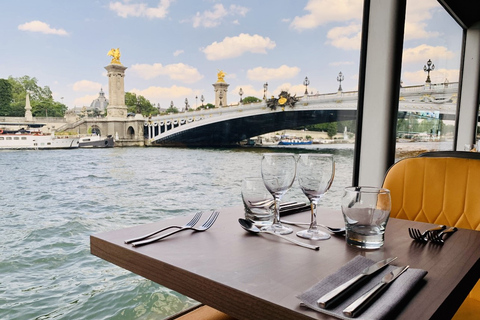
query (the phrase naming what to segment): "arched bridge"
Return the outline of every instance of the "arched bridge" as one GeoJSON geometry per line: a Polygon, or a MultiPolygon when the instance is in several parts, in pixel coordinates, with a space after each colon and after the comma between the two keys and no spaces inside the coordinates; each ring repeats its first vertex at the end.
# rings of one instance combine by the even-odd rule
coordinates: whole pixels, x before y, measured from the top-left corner
{"type": "MultiPolygon", "coordinates": [[[[335,121],[352,120],[356,118],[358,92],[339,92],[331,94],[324,94],[306,95],[300,98],[293,107],[278,107],[273,111],[264,101],[259,103],[233,105],[226,107],[154,117],[144,123],[145,146],[226,146],[235,144],[245,139],[266,133],[308,125],[335,121]]],[[[426,116],[448,118],[453,119],[456,111],[456,99],[458,88],[458,83],[434,85],[429,87],[417,86],[401,88],[399,107],[399,113],[415,112],[426,116]]]]}

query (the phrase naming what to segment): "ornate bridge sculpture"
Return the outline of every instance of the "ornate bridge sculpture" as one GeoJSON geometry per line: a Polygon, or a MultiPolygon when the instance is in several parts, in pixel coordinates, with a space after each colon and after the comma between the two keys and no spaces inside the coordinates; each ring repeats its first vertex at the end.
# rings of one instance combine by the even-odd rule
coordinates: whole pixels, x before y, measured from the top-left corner
{"type": "MultiPolygon", "coordinates": [[[[279,96],[259,103],[241,104],[226,107],[167,115],[152,118],[144,124],[145,146],[227,146],[236,144],[245,139],[267,133],[306,125],[336,121],[352,120],[356,118],[358,92],[342,92],[327,94],[306,95],[302,97],[293,97],[284,91],[279,96]]],[[[455,114],[456,108],[456,94],[459,84],[451,83],[447,85],[432,85],[428,88],[421,86],[401,88],[400,113],[415,112],[426,116],[448,118],[455,114]]]]}

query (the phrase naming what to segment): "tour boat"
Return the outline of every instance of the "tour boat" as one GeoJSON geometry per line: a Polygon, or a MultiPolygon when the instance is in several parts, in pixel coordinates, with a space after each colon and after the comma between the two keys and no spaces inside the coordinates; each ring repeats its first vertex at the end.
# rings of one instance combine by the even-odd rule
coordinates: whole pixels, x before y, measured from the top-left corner
{"type": "Polygon", "coordinates": [[[4,132],[0,129],[0,150],[17,149],[67,149],[78,148],[79,144],[79,139],[75,137],[48,135],[37,132],[33,133],[28,131],[8,132],[4,132]]]}

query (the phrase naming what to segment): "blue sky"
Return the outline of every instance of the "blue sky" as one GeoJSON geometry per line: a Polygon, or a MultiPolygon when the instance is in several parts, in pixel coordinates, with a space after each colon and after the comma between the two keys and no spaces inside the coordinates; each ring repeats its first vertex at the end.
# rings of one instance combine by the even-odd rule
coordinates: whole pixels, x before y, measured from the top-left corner
{"type": "MultiPolygon", "coordinates": [[[[244,90],[244,96],[263,97],[263,83],[268,82],[268,96],[278,95],[282,89],[302,96],[305,89],[303,81],[306,76],[310,79],[309,92],[320,93],[336,92],[338,87],[337,76],[340,71],[344,74],[343,91],[357,90],[361,22],[363,0],[281,0],[271,1],[245,0],[241,1],[199,0],[123,0],[103,1],[23,0],[0,2],[0,25],[2,44],[0,52],[0,78],[28,76],[37,78],[40,86],[48,85],[53,91],[55,100],[64,102],[69,108],[89,105],[102,87],[108,94],[106,67],[111,59],[106,53],[112,48],[120,48],[122,65],[126,66],[125,90],[143,95],[153,103],[168,107],[172,100],[177,107],[183,107],[186,97],[192,107],[201,104],[200,97],[204,95],[205,103],[214,101],[213,83],[217,80],[218,69],[226,73],[225,81],[230,84],[227,103],[239,102],[239,87],[244,90]]],[[[423,67],[428,59],[432,59],[436,68],[431,74],[432,82],[458,81],[459,60],[462,31],[435,0],[408,0],[402,76],[403,85],[422,84],[426,76],[423,67]]]]}

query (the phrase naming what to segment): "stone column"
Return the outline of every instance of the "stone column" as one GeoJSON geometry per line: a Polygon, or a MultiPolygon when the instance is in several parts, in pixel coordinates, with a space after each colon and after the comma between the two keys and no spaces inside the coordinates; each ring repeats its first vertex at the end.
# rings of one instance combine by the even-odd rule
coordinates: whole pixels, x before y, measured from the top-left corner
{"type": "Polygon", "coordinates": [[[220,107],[224,107],[227,106],[227,93],[229,84],[228,84],[224,82],[218,82],[213,84],[215,93],[215,106],[216,108],[220,107]]]}
{"type": "Polygon", "coordinates": [[[29,95],[27,92],[26,98],[25,115],[25,120],[28,121],[33,121],[33,118],[31,110],[32,110],[29,97],[29,95]]]}
{"type": "Polygon", "coordinates": [[[127,119],[127,107],[125,104],[125,99],[124,80],[126,67],[120,64],[110,64],[104,68],[108,71],[107,75],[109,79],[109,104],[107,108],[107,119],[127,119]]]}

